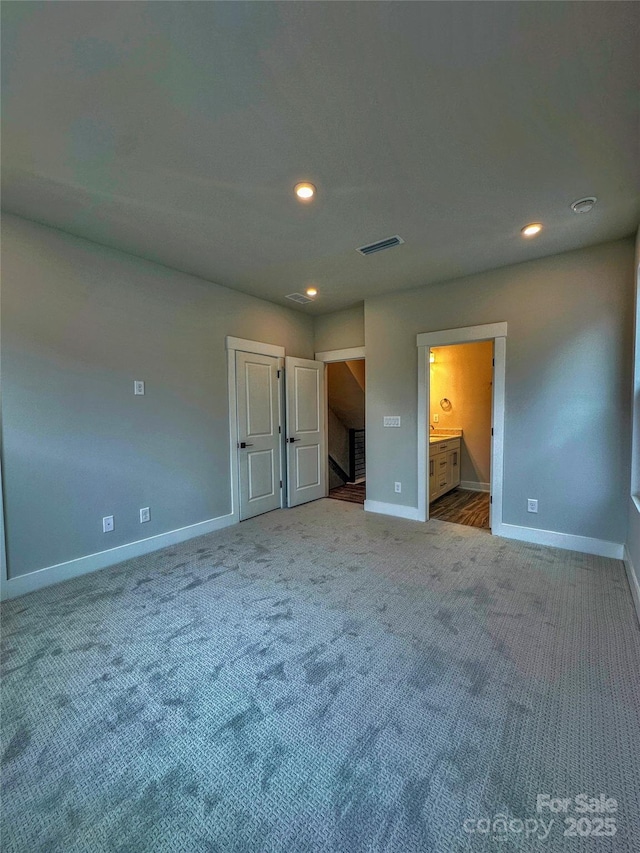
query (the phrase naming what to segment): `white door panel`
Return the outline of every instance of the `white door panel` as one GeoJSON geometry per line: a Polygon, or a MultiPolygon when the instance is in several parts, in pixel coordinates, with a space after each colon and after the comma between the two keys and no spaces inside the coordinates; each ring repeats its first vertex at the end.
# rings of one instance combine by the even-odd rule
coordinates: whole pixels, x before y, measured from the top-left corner
{"type": "Polygon", "coordinates": [[[316,487],[320,485],[319,472],[319,464],[320,458],[318,445],[302,446],[295,445],[293,449],[296,459],[296,487],[298,490],[316,487]]]}
{"type": "Polygon", "coordinates": [[[285,361],[286,370],[287,452],[288,502],[290,507],[323,497],[326,493],[324,456],[326,443],[324,431],[324,363],[303,359],[287,357],[285,361]]]}
{"type": "Polygon", "coordinates": [[[247,455],[248,467],[248,498],[250,502],[273,496],[276,493],[274,475],[274,454],[273,450],[263,450],[255,452],[250,449],[247,455]]]}
{"type": "Polygon", "coordinates": [[[238,433],[239,503],[240,521],[280,507],[281,503],[280,480],[280,452],[278,378],[278,361],[276,357],[236,352],[236,363],[238,433]]]}
{"type": "Polygon", "coordinates": [[[273,394],[272,379],[272,365],[258,364],[251,362],[245,362],[246,391],[247,437],[268,436],[273,435],[273,415],[272,398],[273,394]]]}
{"type": "Polygon", "coordinates": [[[294,367],[294,374],[295,392],[294,396],[295,406],[294,430],[297,434],[304,433],[318,433],[320,429],[320,383],[322,378],[316,369],[298,365],[294,367]]]}

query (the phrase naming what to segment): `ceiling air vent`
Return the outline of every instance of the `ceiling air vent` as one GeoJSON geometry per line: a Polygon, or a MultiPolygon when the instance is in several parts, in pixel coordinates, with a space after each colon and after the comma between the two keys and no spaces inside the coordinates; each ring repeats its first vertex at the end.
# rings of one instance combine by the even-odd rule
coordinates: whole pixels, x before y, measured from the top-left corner
{"type": "Polygon", "coordinates": [[[306,295],[299,293],[293,293],[286,296],[286,298],[300,304],[304,304],[314,301],[306,295]]]}
{"type": "Polygon", "coordinates": [[[405,242],[403,239],[397,235],[379,241],[356,249],[360,254],[367,256],[377,252],[397,246],[405,242]]]}

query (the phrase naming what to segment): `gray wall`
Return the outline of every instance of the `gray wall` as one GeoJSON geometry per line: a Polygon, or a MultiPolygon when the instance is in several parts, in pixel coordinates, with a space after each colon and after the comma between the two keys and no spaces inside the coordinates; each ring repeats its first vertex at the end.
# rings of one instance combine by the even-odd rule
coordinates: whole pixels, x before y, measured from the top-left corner
{"type": "Polygon", "coordinates": [[[630,406],[634,245],[631,238],[415,290],[365,301],[365,329],[367,360],[367,495],[368,499],[417,507],[416,453],[417,405],[417,356],[415,336],[421,332],[502,321],[508,321],[506,392],[504,522],[623,543],[626,539],[630,464],[630,406]],[[402,415],[402,430],[382,428],[382,415],[402,415]],[[539,514],[526,513],[528,497],[539,499],[539,514]],[[394,481],[402,481],[402,494],[394,494],[394,481]]]}
{"type": "MultiPolygon", "coordinates": [[[[224,336],[228,334],[284,345],[289,354],[311,358],[313,351],[360,346],[367,340],[368,498],[416,507],[416,334],[428,330],[508,320],[504,521],[622,543],[638,510],[629,506],[631,378],[633,303],[633,240],[620,241],[442,284],[366,301],[364,327],[360,306],[314,320],[307,316],[9,215],[3,219],[3,467],[9,576],[13,577],[230,512],[227,382],[224,336]],[[383,414],[402,414],[402,430],[383,430],[383,414]],[[101,518],[113,513],[117,526],[113,534],[101,533],[101,518]],[[134,378],[147,381],[146,397],[133,397],[134,378]],[[526,497],[540,499],[538,516],[526,513],[526,497]],[[151,506],[152,522],[139,525],[139,507],[151,506]],[[402,495],[392,491],[395,479],[403,483],[402,495]]],[[[632,555],[638,555],[638,525],[633,522],[627,542],[632,555]]]]}
{"type": "Polygon", "coordinates": [[[315,339],[315,352],[320,352],[355,347],[362,347],[365,343],[364,316],[364,306],[362,304],[327,315],[316,317],[314,325],[315,339]]]}
{"type": "Polygon", "coordinates": [[[304,315],[16,217],[3,217],[2,367],[3,371],[3,466],[9,577],[15,576],[229,513],[230,501],[228,408],[225,334],[283,345],[290,356],[313,357],[313,321],[304,315]],[[116,531],[103,535],[100,520],[113,513],[116,531]],[[146,380],[146,396],[133,396],[133,379],[146,380]],[[138,510],[151,507],[151,522],[140,526],[138,510]]]}

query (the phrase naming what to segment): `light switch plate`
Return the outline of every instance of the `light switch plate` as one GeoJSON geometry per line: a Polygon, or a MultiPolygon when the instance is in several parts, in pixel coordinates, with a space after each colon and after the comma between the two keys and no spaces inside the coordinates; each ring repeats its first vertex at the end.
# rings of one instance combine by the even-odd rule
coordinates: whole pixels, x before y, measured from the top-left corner
{"type": "Polygon", "coordinates": [[[383,416],[383,427],[401,427],[401,416],[383,416]]]}
{"type": "Polygon", "coordinates": [[[103,518],[103,533],[112,532],[114,529],[114,516],[108,516],[103,518]]]}

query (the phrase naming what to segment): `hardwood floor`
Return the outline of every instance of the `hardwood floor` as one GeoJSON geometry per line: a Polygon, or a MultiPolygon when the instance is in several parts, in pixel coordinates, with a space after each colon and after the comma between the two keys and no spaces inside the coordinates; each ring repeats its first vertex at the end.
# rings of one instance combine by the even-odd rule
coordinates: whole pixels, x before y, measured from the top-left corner
{"type": "Polygon", "coordinates": [[[347,484],[333,489],[329,491],[329,498],[355,503],[364,504],[366,493],[365,482],[355,484],[347,484]]]}
{"type": "Polygon", "coordinates": [[[467,525],[478,528],[489,529],[489,511],[490,497],[487,492],[478,492],[457,488],[437,499],[430,504],[429,513],[430,517],[444,521],[467,525]]]}

